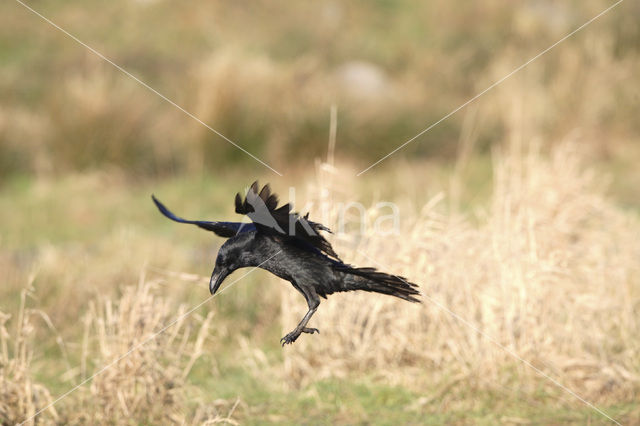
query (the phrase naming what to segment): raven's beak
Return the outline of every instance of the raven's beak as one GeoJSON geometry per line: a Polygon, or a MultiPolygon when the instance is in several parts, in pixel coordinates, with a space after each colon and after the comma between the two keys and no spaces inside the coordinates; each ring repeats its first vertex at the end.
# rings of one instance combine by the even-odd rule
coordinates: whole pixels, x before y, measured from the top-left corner
{"type": "Polygon", "coordinates": [[[222,283],[228,274],[226,270],[222,270],[215,267],[212,274],[210,281],[209,288],[212,295],[216,293],[222,283]]]}

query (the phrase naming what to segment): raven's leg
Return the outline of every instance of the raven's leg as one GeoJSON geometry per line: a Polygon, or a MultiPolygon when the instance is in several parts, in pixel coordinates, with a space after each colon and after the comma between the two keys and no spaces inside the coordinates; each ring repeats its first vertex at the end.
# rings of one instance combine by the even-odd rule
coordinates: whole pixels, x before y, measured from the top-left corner
{"type": "Polygon", "coordinates": [[[299,337],[301,333],[308,333],[312,334],[315,332],[319,333],[319,330],[315,328],[307,328],[306,326],[312,316],[316,311],[320,303],[319,298],[315,292],[311,294],[301,291],[305,297],[308,303],[309,309],[296,328],[281,339],[282,345],[287,344],[291,344],[299,337]]]}

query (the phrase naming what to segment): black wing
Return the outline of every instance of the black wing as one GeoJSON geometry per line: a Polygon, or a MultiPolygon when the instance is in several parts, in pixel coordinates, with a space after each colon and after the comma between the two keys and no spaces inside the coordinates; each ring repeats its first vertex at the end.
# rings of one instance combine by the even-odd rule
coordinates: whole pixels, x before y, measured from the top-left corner
{"type": "Polygon", "coordinates": [[[330,244],[319,232],[324,231],[331,232],[328,228],[321,224],[308,220],[308,212],[304,217],[293,211],[291,205],[287,204],[278,207],[278,196],[272,193],[268,183],[258,192],[258,181],[252,184],[243,200],[240,194],[235,195],[235,209],[237,213],[249,216],[258,231],[269,234],[283,236],[306,244],[335,259],[340,260],[330,244]]]}
{"type": "Polygon", "coordinates": [[[152,199],[159,210],[163,215],[172,220],[181,223],[193,224],[199,227],[213,232],[219,236],[229,238],[234,236],[241,232],[245,232],[255,230],[255,226],[253,224],[249,224],[238,222],[226,222],[204,221],[196,221],[188,220],[178,217],[169,210],[152,194],[152,199]]]}

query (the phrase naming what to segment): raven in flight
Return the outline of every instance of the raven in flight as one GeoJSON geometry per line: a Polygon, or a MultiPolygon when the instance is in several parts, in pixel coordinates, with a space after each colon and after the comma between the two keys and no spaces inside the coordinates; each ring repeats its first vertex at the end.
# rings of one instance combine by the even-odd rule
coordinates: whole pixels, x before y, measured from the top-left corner
{"type": "Polygon", "coordinates": [[[253,223],[185,220],[175,215],[152,195],[153,201],[163,215],[176,222],[192,224],[228,239],[219,250],[209,286],[212,296],[216,292],[226,277],[237,269],[245,267],[260,267],[291,283],[305,297],[309,309],[296,328],[281,339],[282,345],[292,343],[303,333],[312,333],[320,331],[306,326],[320,304],[320,298],[336,292],[362,290],[390,295],[412,302],[418,302],[418,286],[401,277],[380,272],[371,267],[359,268],[343,263],[330,244],[320,233],[329,229],[308,219],[308,212],[304,217],[293,211],[289,203],[278,208],[278,197],[272,193],[268,184],[259,190],[257,181],[252,184],[243,200],[240,194],[235,195],[235,212],[249,217],[253,223]]]}

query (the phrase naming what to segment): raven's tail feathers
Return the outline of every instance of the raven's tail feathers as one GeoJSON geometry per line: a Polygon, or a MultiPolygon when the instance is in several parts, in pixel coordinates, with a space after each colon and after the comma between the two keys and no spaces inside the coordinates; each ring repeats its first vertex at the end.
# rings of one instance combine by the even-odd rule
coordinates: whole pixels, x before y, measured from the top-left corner
{"type": "Polygon", "coordinates": [[[409,301],[419,303],[420,301],[416,296],[420,295],[417,285],[400,276],[392,275],[381,272],[372,267],[357,268],[346,266],[343,270],[349,275],[346,283],[349,288],[344,290],[361,290],[390,295],[409,301]]]}

